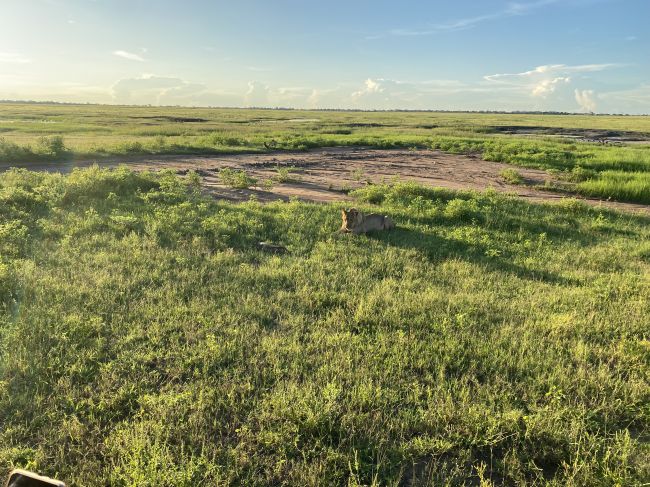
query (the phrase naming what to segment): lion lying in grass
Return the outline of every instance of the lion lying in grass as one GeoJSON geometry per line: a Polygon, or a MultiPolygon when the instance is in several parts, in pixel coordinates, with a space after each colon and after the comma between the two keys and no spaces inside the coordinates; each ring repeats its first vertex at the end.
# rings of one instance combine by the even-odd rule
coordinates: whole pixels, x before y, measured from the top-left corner
{"type": "Polygon", "coordinates": [[[371,231],[390,230],[395,228],[395,223],[388,216],[376,214],[365,214],[354,208],[347,210],[341,209],[343,222],[340,231],[342,232],[358,234],[365,233],[371,231]]]}

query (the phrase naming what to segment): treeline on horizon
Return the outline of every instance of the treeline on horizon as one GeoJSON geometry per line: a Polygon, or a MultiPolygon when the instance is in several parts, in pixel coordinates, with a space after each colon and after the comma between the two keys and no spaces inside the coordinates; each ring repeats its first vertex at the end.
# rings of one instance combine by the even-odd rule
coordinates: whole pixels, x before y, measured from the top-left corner
{"type": "Polygon", "coordinates": [[[449,113],[504,114],[539,115],[550,115],[555,116],[559,115],[582,116],[619,116],[623,117],[636,116],[646,117],[650,114],[608,113],[552,111],[515,110],[511,111],[503,110],[455,110],[433,109],[366,109],[344,108],[307,108],[285,107],[272,107],[252,106],[248,107],[218,106],[201,106],[134,104],[130,105],[118,104],[107,104],[87,102],[68,102],[23,100],[8,100],[2,99],[0,104],[58,105],[77,106],[94,106],[136,107],[174,108],[195,109],[214,109],[247,110],[292,111],[350,112],[371,113],[375,112],[416,113],[449,113]]]}

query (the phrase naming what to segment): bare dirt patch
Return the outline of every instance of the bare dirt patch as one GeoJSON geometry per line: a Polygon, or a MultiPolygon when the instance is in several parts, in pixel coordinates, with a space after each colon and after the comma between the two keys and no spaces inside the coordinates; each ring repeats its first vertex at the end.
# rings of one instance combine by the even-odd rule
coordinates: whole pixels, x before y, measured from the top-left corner
{"type": "Polygon", "coordinates": [[[548,127],[540,126],[495,126],[490,128],[493,133],[497,133],[510,135],[560,137],[585,142],[626,144],[643,143],[650,143],[650,134],[641,132],[631,131],[569,128],[548,127]]]}
{"type": "MultiPolygon", "coordinates": [[[[214,156],[145,156],[98,161],[99,166],[113,167],[123,162],[135,170],[154,170],[171,169],[182,175],[195,169],[202,178],[205,191],[215,197],[236,201],[247,200],[253,195],[261,201],[287,200],[293,197],[307,201],[324,202],[349,200],[348,191],[367,185],[397,180],[418,182],[424,185],[460,190],[483,190],[493,187],[496,191],[514,194],[533,201],[557,201],[568,196],[564,194],[538,190],[532,187],[553,179],[546,171],[515,167],[507,164],[485,161],[476,156],[456,155],[430,150],[380,150],[364,148],[329,148],[303,152],[292,152],[214,156]],[[234,189],[224,185],[218,173],[225,168],[244,171],[258,181],[257,186],[246,189],[234,189]],[[516,169],[527,185],[513,185],[506,183],[500,174],[503,169],[516,169]],[[272,180],[272,187],[266,187],[262,182],[272,180]],[[283,169],[289,169],[288,175],[283,169]]],[[[55,172],[69,172],[75,167],[89,167],[94,161],[83,161],[58,164],[23,165],[31,169],[55,172]]],[[[588,204],[621,209],[650,212],[650,206],[631,203],[624,203],[584,198],[588,204]]],[[[8,165],[0,166],[0,170],[6,170],[8,165]]]]}

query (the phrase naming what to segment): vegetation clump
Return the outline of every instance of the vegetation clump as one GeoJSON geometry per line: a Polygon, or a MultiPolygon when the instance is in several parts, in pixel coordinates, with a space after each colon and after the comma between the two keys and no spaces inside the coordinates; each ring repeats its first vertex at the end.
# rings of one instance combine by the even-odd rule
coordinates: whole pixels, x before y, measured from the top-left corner
{"type": "Polygon", "coordinates": [[[236,189],[246,189],[257,184],[257,179],[253,178],[245,170],[236,170],[226,168],[219,170],[219,176],[223,184],[236,189]]]}
{"type": "Polygon", "coordinates": [[[288,183],[300,181],[300,177],[296,173],[298,169],[294,166],[288,167],[283,167],[277,166],[275,170],[276,172],[273,178],[276,182],[281,183],[288,183]]]}
{"type": "Polygon", "coordinates": [[[500,176],[504,179],[504,181],[510,184],[516,185],[523,184],[524,180],[522,176],[517,170],[513,169],[505,169],[500,172],[500,176]]]}

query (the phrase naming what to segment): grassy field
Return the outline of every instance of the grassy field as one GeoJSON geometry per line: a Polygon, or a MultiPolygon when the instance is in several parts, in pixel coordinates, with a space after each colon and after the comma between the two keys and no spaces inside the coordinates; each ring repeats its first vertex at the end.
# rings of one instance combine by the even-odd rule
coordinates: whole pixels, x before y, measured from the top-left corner
{"type": "Polygon", "coordinates": [[[299,150],[330,146],[410,147],[438,149],[454,153],[477,154],[488,160],[547,170],[567,181],[562,190],[589,196],[650,204],[650,117],[618,116],[595,116],[381,112],[349,112],[100,106],[82,105],[52,105],[0,104],[0,162],[60,161],[71,158],[85,159],[146,154],[211,154],[281,150],[299,150]],[[589,131],[619,132],[646,137],[646,143],[621,146],[607,146],[556,136],[568,130],[583,131],[589,139],[589,131]],[[506,134],[501,131],[517,127],[536,135],[506,134]]]}
{"type": "MultiPolygon", "coordinates": [[[[555,206],[531,204],[495,193],[458,193],[403,184],[371,186],[355,193],[360,208],[389,213],[400,226],[393,232],[364,236],[337,235],[340,206],[292,202],[231,204],[201,197],[193,175],[182,181],[170,173],[133,173],[124,168],[116,170],[89,169],[66,176],[13,170],[0,178],[0,471],[15,466],[38,470],[77,485],[153,486],[158,485],[471,485],[638,486],[650,479],[650,336],[650,218],[587,207],[574,199],[555,206]],[[256,249],[262,240],[285,245],[290,253],[278,257],[256,249]]],[[[575,118],[576,123],[591,123],[599,118],[575,118]]],[[[369,113],[368,118],[403,116],[369,113]]]]}

